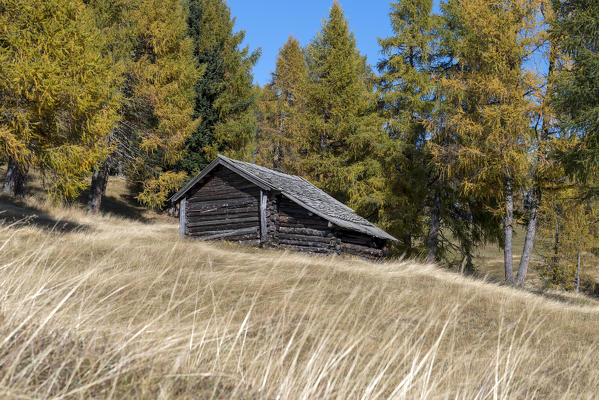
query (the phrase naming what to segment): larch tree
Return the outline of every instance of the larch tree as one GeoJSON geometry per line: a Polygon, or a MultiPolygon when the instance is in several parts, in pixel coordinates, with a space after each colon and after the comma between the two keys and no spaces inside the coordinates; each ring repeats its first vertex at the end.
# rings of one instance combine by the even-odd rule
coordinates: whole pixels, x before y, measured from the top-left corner
{"type": "Polygon", "coordinates": [[[257,145],[257,160],[259,164],[292,174],[302,175],[301,165],[303,154],[301,141],[306,128],[305,118],[306,104],[305,98],[308,80],[308,74],[306,62],[303,51],[297,39],[290,37],[280,50],[276,65],[276,69],[272,76],[271,82],[262,89],[260,99],[257,104],[259,119],[257,145]]]}
{"type": "Polygon", "coordinates": [[[516,220],[514,216],[515,198],[521,188],[526,186],[530,168],[530,148],[532,141],[531,116],[533,103],[528,94],[536,84],[536,77],[524,69],[524,64],[531,53],[531,49],[537,42],[536,32],[539,20],[535,3],[527,0],[449,0],[443,7],[451,32],[445,44],[457,62],[453,73],[440,80],[442,93],[452,110],[447,115],[446,127],[455,137],[456,145],[444,149],[439,160],[450,160],[442,166],[447,176],[458,177],[461,192],[495,210],[503,219],[503,239],[505,275],[506,282],[514,283],[512,248],[513,231],[516,220]]]}
{"type": "Polygon", "coordinates": [[[92,176],[88,208],[90,212],[98,212],[106,189],[109,169],[117,167],[128,176],[130,182],[138,192],[138,200],[148,207],[162,207],[168,196],[184,182],[186,175],[175,170],[175,166],[182,154],[184,142],[199,123],[193,116],[194,86],[201,75],[201,69],[193,57],[193,43],[187,32],[186,24],[188,13],[187,3],[180,0],[171,0],[166,4],[152,0],[123,0],[117,1],[93,0],[89,3],[95,8],[96,16],[107,37],[113,38],[110,48],[111,57],[126,64],[124,73],[125,81],[121,89],[126,100],[121,109],[121,120],[107,139],[112,152],[98,167],[92,176]]]}
{"type": "Polygon", "coordinates": [[[88,212],[97,213],[100,209],[101,203],[106,191],[110,169],[122,168],[122,166],[130,163],[134,157],[131,153],[131,132],[125,116],[130,95],[127,89],[130,85],[127,79],[127,71],[133,61],[133,50],[135,43],[135,37],[134,33],[135,23],[131,15],[135,8],[139,6],[139,0],[86,0],[93,13],[98,27],[106,39],[104,52],[106,57],[112,60],[115,65],[122,65],[123,80],[120,90],[123,99],[123,103],[119,111],[120,119],[105,140],[110,149],[110,153],[95,169],[92,175],[87,207],[88,212]]]}
{"type": "Polygon", "coordinates": [[[245,36],[245,31],[233,32],[235,19],[231,17],[230,9],[223,0],[189,0],[188,32],[193,41],[193,50],[196,60],[205,67],[205,72],[195,86],[194,116],[202,121],[186,141],[184,154],[178,167],[192,176],[196,174],[202,169],[219,153],[238,158],[248,160],[252,157],[255,147],[256,116],[255,102],[259,92],[253,83],[252,70],[260,55],[260,50],[250,52],[248,47],[240,48],[245,36]]]}
{"type": "Polygon", "coordinates": [[[10,160],[2,192],[12,195],[21,195],[29,167],[36,167],[49,176],[49,189],[55,200],[73,199],[87,184],[86,179],[93,168],[106,156],[108,149],[105,138],[119,119],[118,111],[121,103],[119,88],[122,83],[122,65],[105,56],[106,40],[95,22],[91,9],[80,0],[1,0],[0,5],[0,112],[0,152],[10,160]]]}
{"type": "Polygon", "coordinates": [[[597,240],[599,233],[597,226],[599,219],[597,199],[585,195],[585,187],[571,180],[567,180],[566,182],[545,193],[545,199],[539,210],[539,217],[541,224],[539,254],[543,261],[538,268],[541,277],[549,287],[560,287],[566,290],[580,290],[586,255],[592,255],[597,246],[597,240]]]}
{"type": "Polygon", "coordinates": [[[306,98],[307,129],[302,142],[306,152],[304,167],[306,173],[315,183],[341,201],[351,204],[362,215],[373,220],[379,220],[384,182],[381,166],[377,155],[385,145],[385,136],[382,130],[383,123],[376,110],[375,80],[363,57],[359,53],[353,33],[349,31],[348,23],[338,2],[335,2],[319,33],[306,50],[309,70],[309,81],[306,98]]]}
{"type": "Polygon", "coordinates": [[[524,188],[526,192],[525,198],[526,214],[523,218],[526,222],[526,230],[524,244],[516,278],[517,284],[522,284],[525,280],[532,255],[536,236],[540,209],[542,202],[543,193],[559,184],[564,174],[563,168],[553,155],[557,147],[567,146],[568,139],[561,134],[550,99],[556,65],[561,62],[561,58],[557,43],[549,34],[548,26],[553,17],[553,10],[548,0],[538,0],[532,5],[540,11],[536,16],[538,23],[529,30],[533,49],[544,49],[542,55],[546,63],[546,68],[539,68],[535,71],[536,77],[536,83],[531,88],[531,97],[535,105],[532,109],[531,115],[532,119],[531,126],[532,131],[531,142],[532,151],[528,174],[528,186],[524,188]]]}
{"type": "Polygon", "coordinates": [[[197,61],[194,57],[194,40],[189,36],[186,22],[189,14],[186,1],[178,0],[143,0],[133,14],[135,22],[135,55],[130,70],[132,104],[129,105],[131,113],[128,119],[135,128],[141,153],[134,165],[134,179],[143,186],[137,200],[149,207],[162,207],[168,196],[181,186],[186,178],[186,173],[175,171],[175,166],[182,156],[186,140],[198,126],[199,120],[194,114],[194,85],[200,77],[200,70],[197,61]]]}

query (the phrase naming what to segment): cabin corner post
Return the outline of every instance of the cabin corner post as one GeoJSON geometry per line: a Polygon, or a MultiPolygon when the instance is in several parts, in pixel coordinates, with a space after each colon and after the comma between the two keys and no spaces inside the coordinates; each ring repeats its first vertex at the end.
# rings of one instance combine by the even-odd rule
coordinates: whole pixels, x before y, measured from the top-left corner
{"type": "Polygon", "coordinates": [[[263,245],[266,241],[267,229],[266,215],[267,211],[267,195],[264,190],[260,190],[260,201],[259,205],[260,221],[260,241],[263,245]]]}
{"type": "Polygon", "coordinates": [[[186,233],[186,224],[187,220],[186,215],[186,206],[187,200],[184,196],[180,202],[179,209],[179,236],[184,237],[186,233]]]}

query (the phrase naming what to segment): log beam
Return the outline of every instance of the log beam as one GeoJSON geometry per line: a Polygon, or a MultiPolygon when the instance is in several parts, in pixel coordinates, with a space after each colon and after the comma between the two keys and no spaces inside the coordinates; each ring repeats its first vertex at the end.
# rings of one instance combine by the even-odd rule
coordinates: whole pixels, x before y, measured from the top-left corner
{"type": "Polygon", "coordinates": [[[266,216],[267,196],[264,190],[260,190],[260,211],[259,209],[260,217],[260,239],[263,244],[266,240],[267,231],[266,216]]]}
{"type": "Polygon", "coordinates": [[[187,220],[186,215],[186,206],[187,200],[185,196],[180,202],[179,219],[179,234],[181,237],[185,236],[186,230],[186,224],[187,220]]]}

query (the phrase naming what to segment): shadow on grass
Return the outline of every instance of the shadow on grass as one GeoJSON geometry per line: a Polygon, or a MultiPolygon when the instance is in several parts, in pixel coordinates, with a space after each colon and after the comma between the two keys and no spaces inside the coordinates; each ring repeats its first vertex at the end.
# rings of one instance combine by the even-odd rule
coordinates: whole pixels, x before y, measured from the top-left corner
{"type": "MultiPolygon", "coordinates": [[[[128,219],[143,223],[150,223],[151,221],[146,215],[147,210],[140,206],[135,198],[135,196],[129,193],[118,193],[118,195],[108,194],[105,195],[102,200],[100,210],[101,213],[108,213],[115,216],[128,219]]],[[[80,195],[76,201],[84,207],[87,207],[89,196],[89,189],[85,189],[80,195]]]]}
{"type": "Polygon", "coordinates": [[[77,231],[84,231],[89,229],[88,225],[81,224],[73,221],[57,219],[41,209],[27,205],[19,200],[11,199],[5,196],[0,196],[0,223],[8,225],[14,224],[18,226],[30,225],[52,231],[63,233],[77,231]]]}

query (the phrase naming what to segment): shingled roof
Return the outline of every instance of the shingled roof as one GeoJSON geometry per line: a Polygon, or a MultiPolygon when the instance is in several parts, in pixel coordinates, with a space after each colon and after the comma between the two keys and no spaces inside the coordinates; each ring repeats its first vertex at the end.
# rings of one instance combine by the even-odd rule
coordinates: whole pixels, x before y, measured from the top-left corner
{"type": "Polygon", "coordinates": [[[175,203],[179,200],[206,175],[217,166],[221,165],[237,173],[263,189],[277,191],[294,202],[311,212],[342,228],[366,234],[374,237],[396,241],[395,238],[374,225],[367,220],[357,215],[353,210],[324,192],[303,178],[275,171],[250,163],[235,160],[219,155],[215,160],[171,198],[171,202],[175,203]]]}

